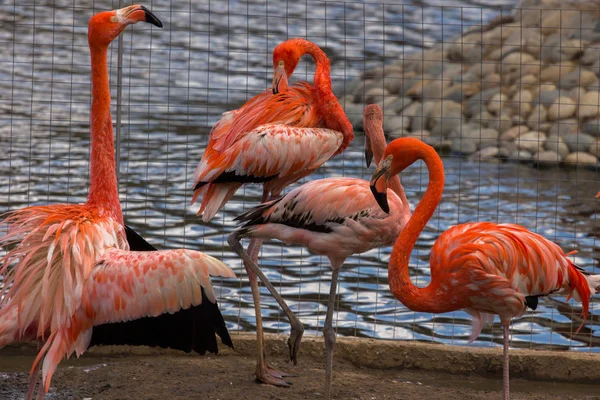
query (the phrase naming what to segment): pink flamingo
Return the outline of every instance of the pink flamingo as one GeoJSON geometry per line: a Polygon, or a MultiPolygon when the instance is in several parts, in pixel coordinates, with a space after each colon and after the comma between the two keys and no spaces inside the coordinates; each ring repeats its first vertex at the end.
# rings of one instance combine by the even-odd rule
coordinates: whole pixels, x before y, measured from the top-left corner
{"type": "Polygon", "coordinates": [[[0,293],[0,347],[16,342],[40,340],[43,345],[33,364],[26,399],[32,399],[38,373],[42,369],[42,384],[37,396],[42,399],[49,388],[52,376],[60,361],[75,352],[79,355],[88,347],[94,325],[123,321],[177,311],[201,303],[203,288],[209,301],[216,302],[216,297],[208,275],[234,277],[232,270],[220,261],[203,253],[184,249],[167,251],[141,252],[129,251],[117,187],[107,65],[108,45],[129,25],[143,20],[161,28],[162,22],[142,5],[133,5],[119,10],[99,13],[90,19],[88,36],[92,65],[90,190],[86,204],[60,204],[30,207],[10,212],[4,221],[8,226],[8,233],[0,239],[0,245],[6,248],[14,245],[1,260],[0,274],[4,276],[4,286],[0,293]]]}
{"type": "Polygon", "coordinates": [[[473,317],[473,328],[470,340],[476,340],[485,322],[492,322],[494,314],[498,315],[503,326],[504,340],[503,384],[505,400],[509,399],[509,325],[512,318],[522,315],[528,306],[536,309],[539,297],[554,294],[564,294],[574,298],[582,303],[584,321],[587,316],[591,293],[597,293],[600,286],[600,275],[591,275],[571,262],[555,243],[518,225],[482,222],[457,225],[444,232],[433,245],[430,257],[431,282],[426,288],[417,288],[409,278],[409,258],[418,236],[434,212],[441,199],[444,186],[444,168],[441,160],[433,148],[416,139],[401,138],[393,141],[385,148],[384,159],[371,178],[371,190],[384,212],[389,210],[386,187],[388,179],[397,175],[417,160],[424,160],[429,172],[429,182],[426,192],[411,218],[396,240],[388,267],[390,288],[396,298],[412,311],[442,313],[463,309],[473,317]]]}
{"type": "MultiPolygon", "coordinates": [[[[241,185],[247,183],[263,183],[262,202],[278,197],[283,188],[312,173],[331,157],[342,152],[354,137],[352,126],[332,91],[330,75],[330,62],[324,52],[315,44],[303,39],[292,39],[277,45],[273,52],[274,75],[272,88],[252,98],[239,109],[225,113],[211,131],[209,142],[194,175],[194,194],[192,203],[202,197],[202,203],[198,213],[204,221],[209,221],[234,194],[241,185]],[[313,86],[304,81],[288,87],[288,81],[303,54],[311,54],[316,64],[313,86]]],[[[273,384],[284,384],[280,377],[287,375],[268,366],[260,350],[255,374],[260,381],[273,384]]],[[[292,331],[289,344],[291,360],[295,363],[297,351],[304,329],[299,320],[295,317],[291,319],[292,331]]],[[[257,277],[250,266],[245,264],[252,291],[258,328],[261,324],[260,299],[257,277]]],[[[248,255],[256,262],[262,241],[253,237],[248,247],[248,255]]],[[[257,329],[257,339],[261,347],[263,340],[261,330],[257,329]]]]}
{"type": "MultiPolygon", "coordinates": [[[[362,253],[371,249],[392,244],[410,217],[410,208],[399,178],[395,177],[390,183],[392,189],[388,191],[391,207],[389,214],[382,212],[371,193],[368,181],[356,178],[328,178],[309,182],[293,190],[284,196],[250,209],[235,219],[243,226],[231,234],[228,240],[231,247],[260,278],[284,310],[290,321],[296,318],[279,294],[239,243],[242,238],[277,239],[289,244],[299,244],[314,252],[328,257],[332,270],[332,276],[325,323],[323,330],[326,347],[326,398],[330,398],[332,378],[333,356],[335,341],[335,333],[332,325],[334,304],[339,271],[347,257],[355,254],[362,253]]],[[[364,111],[365,139],[365,153],[368,165],[374,152],[376,162],[380,161],[386,143],[382,127],[383,115],[378,105],[369,105],[364,111]]],[[[279,379],[274,384],[286,386],[286,382],[279,379]]],[[[259,357],[265,357],[261,346],[259,346],[259,357]]],[[[262,325],[256,328],[262,332],[262,325]]]]}

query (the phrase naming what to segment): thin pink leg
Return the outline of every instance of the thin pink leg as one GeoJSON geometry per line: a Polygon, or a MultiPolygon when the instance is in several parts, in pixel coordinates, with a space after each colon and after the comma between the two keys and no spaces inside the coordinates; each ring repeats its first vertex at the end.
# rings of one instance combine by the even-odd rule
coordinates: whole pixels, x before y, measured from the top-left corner
{"type": "MultiPolygon", "coordinates": [[[[32,400],[33,398],[33,394],[35,390],[37,382],[40,369],[43,362],[42,358],[37,364],[33,371],[31,372],[30,376],[30,380],[28,386],[27,392],[25,398],[27,400],[32,400]]],[[[43,385],[40,385],[40,391],[44,392],[43,391],[43,385]]]]}
{"type": "Polygon", "coordinates": [[[503,354],[504,352],[503,373],[503,386],[504,400],[510,400],[509,387],[509,324],[503,324],[504,345],[503,354]]]}

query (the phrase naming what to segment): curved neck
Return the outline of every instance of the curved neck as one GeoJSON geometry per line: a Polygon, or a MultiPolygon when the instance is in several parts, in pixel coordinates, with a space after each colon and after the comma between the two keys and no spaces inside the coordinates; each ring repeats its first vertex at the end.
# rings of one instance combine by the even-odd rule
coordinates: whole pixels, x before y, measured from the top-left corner
{"type": "Polygon", "coordinates": [[[314,77],[314,86],[316,93],[316,98],[324,119],[326,127],[341,132],[344,138],[342,143],[336,154],[338,154],[345,150],[354,137],[352,125],[348,119],[338,100],[333,93],[330,74],[330,61],[324,52],[316,45],[310,42],[304,42],[303,49],[304,53],[310,55],[314,59],[316,66],[314,77]]]}
{"type": "MultiPolygon", "coordinates": [[[[418,159],[422,159],[426,163],[429,173],[429,183],[424,196],[417,206],[413,215],[398,237],[393,248],[388,268],[388,276],[390,288],[395,297],[410,309],[414,311],[431,312],[435,313],[451,311],[463,307],[457,306],[455,302],[448,302],[438,283],[434,281],[434,276],[432,272],[432,282],[426,288],[418,288],[412,282],[409,275],[409,259],[417,239],[434,212],[441,199],[444,186],[444,171],[442,161],[432,147],[424,146],[418,159]]],[[[430,269],[434,270],[436,266],[432,264],[430,269]]]]}
{"type": "MultiPolygon", "coordinates": [[[[370,140],[374,158],[376,165],[380,163],[387,145],[382,127],[377,127],[365,126],[365,129],[370,132],[368,140],[370,140]]],[[[408,207],[409,205],[407,197],[401,183],[399,175],[395,175],[388,180],[388,187],[394,191],[399,197],[404,205],[408,207]]]]}
{"type": "Polygon", "coordinates": [[[108,46],[90,46],[91,57],[92,87],[92,103],[90,113],[91,147],[90,160],[90,187],[87,203],[98,208],[100,213],[111,217],[123,224],[123,219],[121,207],[119,200],[114,151],[114,139],[110,106],[111,101],[109,84],[107,60],[108,46]]]}

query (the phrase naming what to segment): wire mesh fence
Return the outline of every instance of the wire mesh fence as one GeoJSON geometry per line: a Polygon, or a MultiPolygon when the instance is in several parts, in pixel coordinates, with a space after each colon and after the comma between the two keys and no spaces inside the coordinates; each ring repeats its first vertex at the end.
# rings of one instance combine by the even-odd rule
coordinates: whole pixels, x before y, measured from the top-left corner
{"type": "MultiPolygon", "coordinates": [[[[235,267],[240,279],[217,281],[220,306],[231,330],[253,331],[254,321],[251,292],[241,263],[227,247],[225,237],[235,228],[233,217],[260,201],[261,188],[247,185],[208,225],[195,216],[197,206],[190,206],[193,169],[201,158],[211,127],[225,110],[234,109],[269,85],[272,74],[272,47],[289,37],[304,37],[321,46],[331,59],[333,89],[359,133],[362,129],[362,111],[367,103],[377,102],[383,106],[388,137],[415,135],[442,151],[448,181],[442,202],[418,242],[409,265],[417,286],[429,284],[429,250],[439,234],[455,224],[471,221],[516,222],[557,242],[566,252],[577,248],[576,263],[593,273],[598,260],[598,212],[594,196],[600,188],[598,171],[599,139],[600,18],[596,12],[555,8],[508,10],[509,1],[483,7],[327,1],[241,1],[151,1],[146,5],[164,21],[164,30],[138,25],[123,35],[122,128],[120,142],[120,191],[126,222],[152,243],[161,248],[186,247],[206,251],[235,267]]],[[[1,211],[54,202],[85,202],[88,184],[90,73],[86,23],[95,12],[117,8],[119,1],[38,1],[0,4],[0,73],[1,211]]],[[[470,333],[470,317],[464,312],[434,315],[409,311],[389,293],[386,268],[391,248],[382,248],[349,258],[341,272],[335,327],[342,335],[466,344],[470,333]]],[[[312,334],[319,334],[324,321],[330,273],[327,260],[298,247],[270,241],[263,246],[259,264],[312,334]]],[[[581,321],[579,306],[557,295],[512,323],[512,345],[518,347],[598,351],[598,310],[593,299],[589,321],[578,334],[574,334],[581,321]]],[[[348,150],[307,179],[344,175],[369,179],[372,172],[364,166],[360,133],[348,150]]],[[[427,169],[416,164],[401,177],[413,209],[427,186],[427,169]]],[[[268,332],[288,332],[289,324],[265,289],[263,300],[264,324],[268,332]]],[[[502,330],[498,322],[485,329],[475,345],[488,346],[502,340],[502,330]]],[[[292,79],[311,81],[315,65],[307,58],[297,68],[292,79]]],[[[109,61],[113,96],[116,100],[117,54],[113,44],[109,61]]]]}

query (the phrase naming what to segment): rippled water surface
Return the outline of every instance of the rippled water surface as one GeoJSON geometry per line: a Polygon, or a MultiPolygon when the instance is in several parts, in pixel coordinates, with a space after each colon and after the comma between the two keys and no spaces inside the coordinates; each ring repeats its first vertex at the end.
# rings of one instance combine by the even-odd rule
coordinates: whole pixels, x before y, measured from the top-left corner
{"type": "MultiPolygon", "coordinates": [[[[286,37],[303,36],[321,45],[332,59],[332,74],[338,97],[343,97],[346,81],[420,46],[427,46],[497,16],[511,1],[454,2],[416,1],[404,5],[307,1],[283,2],[235,1],[169,1],[149,1],[145,3],[166,23],[162,30],[140,25],[128,29],[124,36],[123,133],[121,143],[121,194],[127,222],[159,248],[186,247],[200,249],[219,257],[234,266],[240,280],[215,281],[219,289],[221,307],[231,329],[254,330],[254,322],[251,293],[242,266],[225,245],[224,238],[234,227],[232,220],[236,214],[259,201],[260,187],[250,186],[241,191],[212,222],[204,226],[194,215],[197,207],[189,206],[192,171],[202,154],[208,132],[221,113],[267,87],[271,76],[270,50],[286,37]]],[[[89,75],[86,23],[93,11],[115,8],[119,2],[60,1],[10,2],[0,5],[0,211],[51,202],[83,202],[87,193],[89,137],[88,129],[89,75]]],[[[600,187],[598,172],[587,170],[536,170],[524,164],[479,164],[446,155],[447,186],[442,203],[418,241],[411,260],[411,273],[418,286],[429,282],[428,251],[439,234],[454,224],[479,220],[520,223],[556,241],[566,250],[578,249],[575,261],[591,272],[597,266],[599,225],[595,194],[600,187]]],[[[470,332],[470,319],[463,311],[435,316],[409,311],[389,294],[386,269],[390,251],[389,247],[349,258],[341,274],[336,319],[339,334],[465,344],[470,332]]],[[[323,325],[331,273],[326,259],[300,248],[271,242],[264,245],[261,259],[262,267],[312,333],[323,325]]],[[[561,297],[543,300],[537,310],[515,320],[512,326],[514,346],[596,350],[600,339],[596,298],[592,305],[592,319],[575,337],[573,333],[579,324],[579,309],[561,297]]],[[[310,179],[342,175],[369,178],[372,171],[363,167],[361,134],[342,156],[332,160],[310,179]]],[[[402,178],[413,207],[426,190],[427,172],[421,164],[411,167],[402,178]]],[[[263,297],[266,330],[285,333],[289,325],[269,295],[263,297]]],[[[485,346],[501,341],[501,327],[497,323],[481,335],[475,344],[485,346]]],[[[312,62],[300,64],[294,79],[311,79],[312,62]]],[[[112,82],[116,82],[116,45],[110,59],[112,82]]]]}

